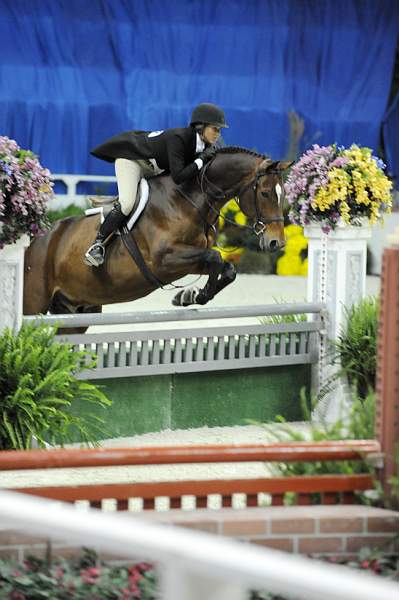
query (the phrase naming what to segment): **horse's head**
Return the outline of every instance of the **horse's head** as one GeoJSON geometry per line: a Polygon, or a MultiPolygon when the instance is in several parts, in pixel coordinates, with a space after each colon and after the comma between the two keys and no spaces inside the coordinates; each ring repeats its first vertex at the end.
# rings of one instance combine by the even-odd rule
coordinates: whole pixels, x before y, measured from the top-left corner
{"type": "Polygon", "coordinates": [[[292,163],[291,162],[273,161],[269,159],[265,159],[257,165],[256,169],[243,189],[239,191],[240,201],[240,206],[243,212],[254,221],[254,231],[259,239],[260,248],[264,250],[275,251],[285,246],[283,207],[284,194],[283,173],[292,163]]]}
{"type": "Polygon", "coordinates": [[[241,209],[247,217],[254,221],[253,230],[258,237],[261,250],[275,251],[285,246],[283,208],[284,193],[283,178],[283,172],[293,163],[272,160],[255,152],[239,147],[226,147],[218,150],[215,159],[202,171],[201,180],[201,190],[206,192],[213,200],[225,202],[232,197],[238,197],[241,209]],[[205,175],[209,171],[210,177],[205,175]]]}

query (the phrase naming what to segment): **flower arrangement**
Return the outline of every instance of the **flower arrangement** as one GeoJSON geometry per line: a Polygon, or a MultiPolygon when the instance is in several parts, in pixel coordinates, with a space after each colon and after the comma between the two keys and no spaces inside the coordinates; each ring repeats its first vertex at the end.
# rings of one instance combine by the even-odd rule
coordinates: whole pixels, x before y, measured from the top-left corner
{"type": "Polygon", "coordinates": [[[328,146],[313,145],[292,168],[285,184],[286,195],[290,207],[289,216],[292,223],[303,226],[313,223],[320,223],[325,234],[335,229],[340,222],[350,225],[360,226],[364,217],[372,224],[383,218],[383,213],[389,213],[392,205],[391,192],[392,184],[383,171],[385,165],[379,158],[373,155],[371,149],[353,144],[348,150],[333,144],[328,146]]]}
{"type": "Polygon", "coordinates": [[[156,600],[158,594],[156,577],[153,567],[146,563],[140,563],[129,566],[113,566],[97,562],[93,564],[91,560],[92,551],[88,551],[87,555],[76,561],[59,559],[49,564],[44,560],[34,557],[30,557],[22,563],[14,561],[0,560],[0,597],[5,599],[26,600],[37,598],[48,598],[52,600],[76,599],[85,600],[115,599],[126,600],[156,600]]]}
{"type": "Polygon", "coordinates": [[[15,243],[24,233],[33,236],[39,234],[46,229],[45,215],[47,202],[52,196],[52,183],[49,171],[41,166],[37,156],[31,151],[21,149],[15,141],[5,136],[0,136],[0,250],[6,244],[15,243]]]}
{"type": "Polygon", "coordinates": [[[307,253],[308,241],[303,234],[303,228],[297,225],[289,225],[284,228],[284,232],[286,240],[286,245],[284,249],[284,253],[277,261],[276,271],[277,275],[288,276],[307,276],[308,262],[306,255],[307,253]]]}

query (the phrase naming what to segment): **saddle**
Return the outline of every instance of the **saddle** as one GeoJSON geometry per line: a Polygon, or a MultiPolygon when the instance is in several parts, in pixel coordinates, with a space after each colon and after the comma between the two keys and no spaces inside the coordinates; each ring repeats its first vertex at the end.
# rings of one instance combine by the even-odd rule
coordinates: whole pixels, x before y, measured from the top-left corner
{"type": "MultiPolygon", "coordinates": [[[[149,197],[149,186],[146,179],[142,178],[139,183],[136,199],[132,210],[128,217],[125,225],[129,231],[131,230],[143,212],[148,201],[149,197]]],[[[118,197],[116,196],[98,196],[88,198],[93,208],[85,209],[85,216],[91,216],[95,214],[101,214],[101,224],[107,215],[112,209],[118,197]]],[[[116,235],[120,235],[118,231],[116,235]]]]}

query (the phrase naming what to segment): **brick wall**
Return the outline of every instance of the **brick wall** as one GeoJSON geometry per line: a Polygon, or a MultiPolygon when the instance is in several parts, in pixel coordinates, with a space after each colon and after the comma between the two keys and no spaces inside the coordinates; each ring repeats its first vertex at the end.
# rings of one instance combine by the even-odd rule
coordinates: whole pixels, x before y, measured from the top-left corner
{"type": "MultiPolygon", "coordinates": [[[[322,556],[353,557],[359,549],[365,546],[382,549],[385,553],[396,552],[399,556],[399,512],[376,508],[352,505],[354,506],[308,506],[256,508],[238,510],[232,509],[183,511],[179,510],[164,512],[148,511],[139,514],[142,519],[176,525],[235,538],[246,542],[290,552],[322,556]]],[[[27,554],[45,555],[47,539],[43,537],[28,536],[22,532],[12,531],[3,524],[0,528],[0,557],[9,556],[22,560],[27,554]]],[[[59,541],[52,544],[53,554],[67,557],[76,554],[76,547],[59,541]]],[[[122,557],[112,556],[114,560],[122,557]]]]}

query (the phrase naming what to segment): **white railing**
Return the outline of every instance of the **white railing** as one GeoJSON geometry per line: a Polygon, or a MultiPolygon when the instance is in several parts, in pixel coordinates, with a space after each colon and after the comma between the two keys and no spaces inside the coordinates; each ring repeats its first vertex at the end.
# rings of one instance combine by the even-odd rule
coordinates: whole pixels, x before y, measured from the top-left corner
{"type": "Polygon", "coordinates": [[[0,496],[0,518],[10,529],[14,528],[56,540],[62,539],[75,544],[94,547],[98,550],[135,560],[146,560],[156,563],[160,577],[160,599],[169,600],[246,600],[250,589],[261,589],[301,600],[368,600],[397,600],[399,596],[399,585],[376,577],[337,566],[269,549],[263,549],[211,535],[143,521],[128,514],[107,514],[94,509],[83,512],[69,505],[6,491],[1,491],[0,496]]]}
{"type": "Polygon", "coordinates": [[[52,174],[52,177],[56,183],[60,181],[66,186],[66,194],[55,194],[54,200],[49,208],[56,210],[62,209],[72,204],[86,209],[88,205],[87,194],[78,194],[77,189],[78,184],[82,182],[107,183],[107,184],[116,182],[116,176],[90,175],[52,174]]]}

